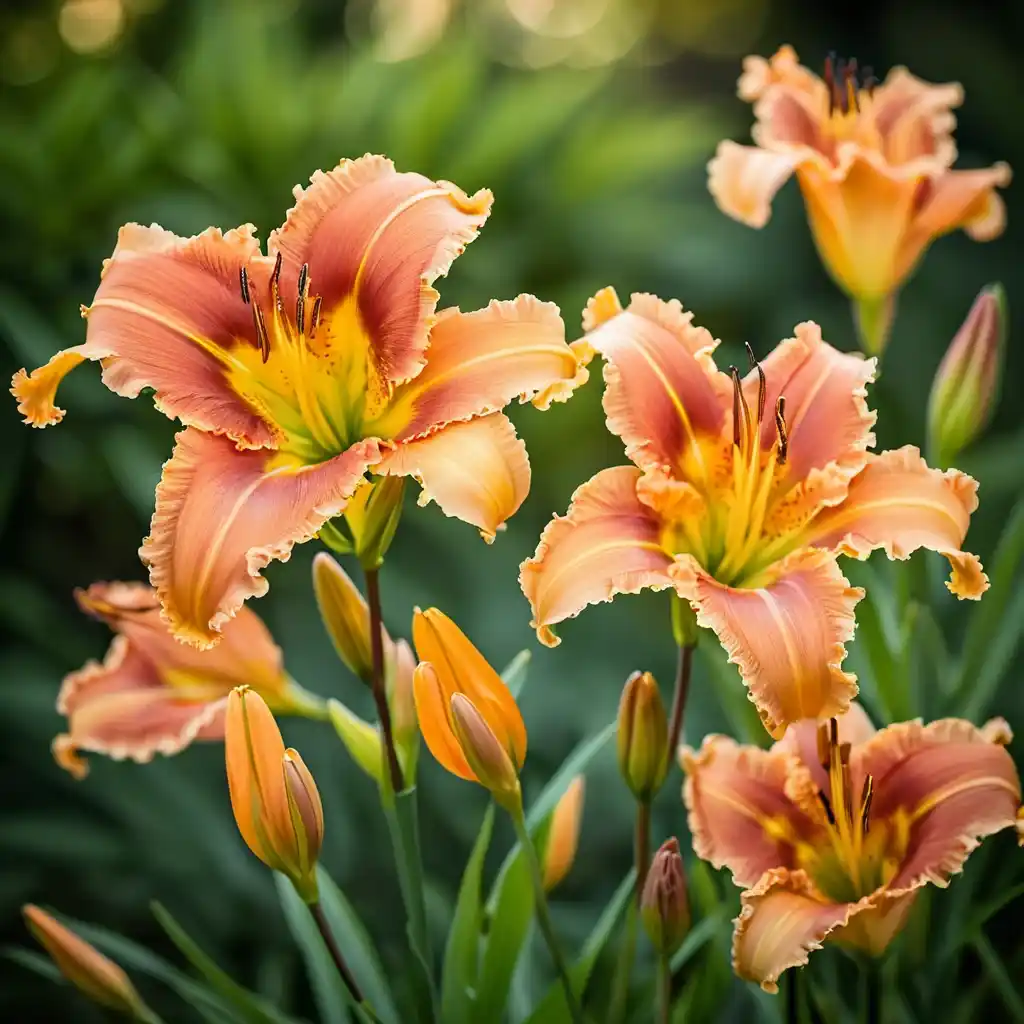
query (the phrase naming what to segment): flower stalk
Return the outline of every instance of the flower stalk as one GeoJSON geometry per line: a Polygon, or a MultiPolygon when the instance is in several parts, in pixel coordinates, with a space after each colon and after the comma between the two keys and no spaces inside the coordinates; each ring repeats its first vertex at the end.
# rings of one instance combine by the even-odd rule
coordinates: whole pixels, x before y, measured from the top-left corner
{"type": "Polygon", "coordinates": [[[367,589],[367,600],[370,611],[371,656],[372,664],[371,689],[380,722],[384,751],[384,761],[393,794],[401,793],[406,787],[395,744],[385,686],[384,640],[378,569],[366,569],[365,574],[367,589]]]}

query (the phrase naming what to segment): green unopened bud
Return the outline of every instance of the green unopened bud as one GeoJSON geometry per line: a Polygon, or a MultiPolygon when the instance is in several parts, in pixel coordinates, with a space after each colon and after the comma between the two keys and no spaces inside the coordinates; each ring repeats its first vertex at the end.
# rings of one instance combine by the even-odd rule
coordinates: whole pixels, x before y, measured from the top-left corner
{"type": "MultiPolygon", "coordinates": [[[[313,559],[313,587],[319,611],[325,627],[340,658],[350,670],[368,684],[372,681],[372,653],[370,633],[370,618],[368,606],[359,590],[335,559],[325,552],[320,552],[313,559]]],[[[389,641],[385,641],[385,648],[389,647],[389,641]]]]}
{"type": "Polygon", "coordinates": [[[640,914],[646,931],[655,950],[663,956],[669,957],[679,948],[688,933],[690,925],[690,916],[684,869],[677,838],[672,837],[661,846],[654,857],[641,895],[640,914]]]}
{"type": "Polygon", "coordinates": [[[967,446],[977,439],[989,421],[995,408],[1001,376],[1008,316],[1005,295],[1000,285],[991,285],[980,292],[943,358],[933,382],[928,406],[928,424],[929,440],[934,460],[944,469],[967,446]]]}
{"type": "Polygon", "coordinates": [[[462,693],[454,693],[450,700],[451,722],[454,734],[470,768],[480,783],[489,790],[497,803],[509,813],[521,813],[521,791],[517,771],[508,750],[504,748],[491,728],[471,700],[462,693]]]}
{"type": "Polygon", "coordinates": [[[357,765],[380,785],[383,779],[383,749],[379,728],[364,720],[339,701],[331,698],[327,705],[330,720],[347,751],[357,765]]]}
{"type": "Polygon", "coordinates": [[[635,672],[626,682],[620,701],[617,730],[618,764],[623,778],[638,800],[647,802],[658,791],[668,772],[668,729],[666,713],[657,683],[650,673],[635,672]]]}
{"type": "Polygon", "coordinates": [[[380,568],[397,529],[401,515],[405,484],[405,477],[395,476],[373,477],[360,486],[350,500],[345,512],[345,520],[351,533],[353,550],[364,569],[373,571],[380,568]]]}

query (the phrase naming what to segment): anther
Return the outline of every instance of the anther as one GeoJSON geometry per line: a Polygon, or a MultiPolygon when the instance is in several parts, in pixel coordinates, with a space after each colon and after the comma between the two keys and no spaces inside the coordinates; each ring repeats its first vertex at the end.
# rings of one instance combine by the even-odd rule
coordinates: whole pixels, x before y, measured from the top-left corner
{"type": "Polygon", "coordinates": [[[320,321],[321,308],[322,300],[322,296],[317,295],[314,301],[311,316],[311,321],[309,334],[310,340],[314,337],[320,321]]]}
{"type": "Polygon", "coordinates": [[[298,280],[298,295],[296,305],[296,321],[297,329],[301,335],[304,331],[304,326],[305,298],[308,275],[308,263],[303,263],[300,272],[298,280]]]}
{"type": "Polygon", "coordinates": [[[741,447],[742,432],[740,423],[742,396],[742,392],[738,369],[734,366],[729,366],[729,372],[733,381],[733,442],[737,449],[741,447]]]}
{"type": "Polygon", "coordinates": [[[873,778],[869,773],[864,781],[861,798],[861,811],[860,816],[862,832],[866,835],[869,828],[870,812],[873,795],[873,778]]]}
{"type": "Polygon", "coordinates": [[[829,739],[828,727],[824,724],[818,727],[817,736],[817,749],[819,762],[824,770],[828,771],[831,764],[831,750],[829,739]]]}
{"type": "Polygon", "coordinates": [[[268,362],[270,351],[270,341],[262,311],[258,303],[253,303],[252,306],[254,321],[259,349],[264,363],[268,362]]]}
{"type": "Polygon", "coordinates": [[[239,277],[242,300],[246,304],[250,304],[250,297],[248,277],[246,268],[242,266],[239,271],[239,277]]]}
{"type": "Polygon", "coordinates": [[[776,399],[775,417],[778,439],[778,445],[777,464],[781,466],[786,464],[788,451],[788,431],[785,419],[785,397],[781,395],[776,399]]]}
{"type": "Polygon", "coordinates": [[[862,71],[862,89],[867,93],[869,97],[873,97],[874,91],[878,84],[878,79],[874,76],[873,68],[869,66],[865,66],[862,71]]]}
{"type": "Polygon", "coordinates": [[[757,424],[758,422],[759,426],[763,419],[766,402],[766,377],[761,365],[754,355],[752,348],[749,343],[745,343],[745,347],[747,352],[750,369],[756,369],[759,379],[757,424]]]}
{"type": "Polygon", "coordinates": [[[834,717],[829,720],[829,732],[830,746],[834,748],[838,746],[838,720],[834,717]]]}
{"type": "Polygon", "coordinates": [[[835,816],[829,800],[823,791],[818,790],[818,796],[826,815],[828,822],[831,826],[836,826],[836,821],[835,816]]]}
{"type": "Polygon", "coordinates": [[[836,56],[834,52],[830,52],[826,58],[824,70],[824,82],[826,86],[829,104],[828,114],[830,118],[833,115],[836,103],[836,77],[835,72],[836,60],[836,56]]]}
{"type": "Polygon", "coordinates": [[[859,113],[857,66],[856,59],[851,58],[843,68],[843,89],[846,106],[843,113],[848,113],[851,107],[859,113]]]}
{"type": "Polygon", "coordinates": [[[278,287],[279,285],[283,259],[283,255],[280,250],[276,255],[275,265],[271,277],[271,283],[273,287],[278,287]]]}

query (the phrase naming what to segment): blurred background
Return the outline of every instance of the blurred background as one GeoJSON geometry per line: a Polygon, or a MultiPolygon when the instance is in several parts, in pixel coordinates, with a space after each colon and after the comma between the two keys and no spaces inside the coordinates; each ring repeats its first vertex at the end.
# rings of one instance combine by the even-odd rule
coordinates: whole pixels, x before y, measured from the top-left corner
{"type": "MultiPolygon", "coordinates": [[[[440,286],[443,302],[469,309],[528,290],[559,303],[573,338],[587,297],[604,284],[679,298],[736,356],[744,339],[763,355],[801,319],[817,319],[834,345],[855,348],[848,307],[817,263],[795,184],[784,188],[767,229],[753,232],[719,214],[705,188],[705,165],[720,138],[746,139],[752,114],[733,95],[742,57],[790,42],[813,68],[833,49],[883,71],[902,63],[927,80],[963,82],[968,100],[959,115],[960,166],[1024,165],[1021,120],[1023,7],[1010,0],[986,10],[949,0],[844,5],[775,0],[121,0],[6,0],[0,21],[0,378],[83,339],[79,303],[89,303],[120,223],[156,221],[181,235],[253,221],[264,239],[291,204],[291,186],[346,156],[385,152],[401,167],[496,193],[493,218],[440,286]]],[[[104,653],[109,636],[75,609],[71,590],[98,579],[141,579],[137,553],[174,428],[146,399],[127,403],[102,388],[96,367],[83,366],[61,388],[66,423],[41,433],[21,426],[13,401],[0,402],[0,793],[0,945],[28,944],[17,909],[31,899],[168,951],[148,905],[156,897],[239,979],[309,1017],[314,1011],[267,872],[244,848],[230,816],[220,747],[198,748],[144,767],[93,759],[89,779],[77,784],[52,763],[48,743],[63,724],[52,707],[63,674],[104,653]]],[[[522,703],[531,742],[525,778],[528,799],[579,741],[611,720],[627,673],[650,668],[668,693],[675,659],[663,594],[621,599],[565,625],[557,651],[536,647],[516,572],[544,524],[594,470],[623,461],[620,443],[604,431],[599,375],[565,407],[511,410],[532,457],[533,492],[493,548],[434,507],[408,510],[382,578],[386,618],[393,635],[408,635],[412,606],[434,604],[451,614],[499,668],[526,646],[535,652],[522,703]]],[[[980,287],[1001,279],[1013,310],[1024,294],[1024,233],[1017,185],[1007,191],[1009,230],[984,246],[958,235],[939,241],[903,293],[882,380],[874,389],[880,447],[922,442],[926,398],[935,367],[980,287]]],[[[362,912],[389,965],[401,962],[400,905],[375,795],[326,726],[286,722],[286,740],[299,747],[322,788],[327,819],[325,863],[362,912]]],[[[609,750],[594,763],[579,860],[557,897],[556,916],[567,935],[582,937],[630,863],[630,806],[609,750]]],[[[270,594],[253,606],[269,624],[297,681],[369,713],[367,696],[337,661],[316,614],[308,573],[315,543],[269,569],[270,594]]],[[[1024,482],[1023,352],[1012,329],[1001,405],[987,437],[959,460],[981,480],[981,503],[967,545],[989,560],[1024,482]]],[[[446,777],[425,754],[421,763],[421,812],[435,926],[442,936],[463,859],[484,807],[483,792],[446,777]]],[[[967,947],[940,979],[925,923],[906,939],[914,987],[977,982],[978,1004],[1024,1020],[1024,1007],[1004,983],[1024,968],[1020,932],[1005,911],[988,922],[988,947],[967,947]]],[[[699,956],[702,1019],[774,1019],[779,1007],[730,979],[727,941],[737,896],[726,878],[702,872],[697,913],[722,901],[723,926],[699,956]]],[[[1011,559],[1002,629],[970,671],[975,715],[997,711],[1024,729],[1018,641],[1024,614],[1011,559]]],[[[685,729],[691,743],[712,729],[760,737],[735,674],[709,644],[699,655],[685,729]]],[[[77,996],[0,959],[0,1020],[100,1020],[77,996]]],[[[955,652],[977,609],[958,607],[940,585],[941,568],[923,558],[932,617],[928,665],[915,665],[911,710],[935,713],[940,643],[955,652]]],[[[955,885],[974,901],[1022,882],[1009,836],[998,837],[955,885]]],[[[867,627],[899,646],[901,622],[887,620],[884,605],[850,648],[870,703],[875,665],[862,646],[867,627]]],[[[686,831],[675,779],[660,796],[658,836],[686,831]]],[[[897,595],[905,577],[876,561],[849,573],[897,595]]],[[[183,1006],[155,995],[168,1020],[191,1020],[183,1006]]]]}

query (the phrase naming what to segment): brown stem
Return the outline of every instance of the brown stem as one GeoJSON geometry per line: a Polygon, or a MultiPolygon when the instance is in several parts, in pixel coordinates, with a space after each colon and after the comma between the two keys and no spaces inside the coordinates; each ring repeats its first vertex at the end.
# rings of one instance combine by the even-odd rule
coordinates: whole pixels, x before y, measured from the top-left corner
{"type": "Polygon", "coordinates": [[[379,586],[379,570],[366,568],[365,573],[370,620],[372,663],[371,689],[380,723],[386,762],[393,791],[397,794],[404,790],[404,781],[393,736],[390,712],[385,687],[383,627],[379,586]]]}
{"type": "Polygon", "coordinates": [[[638,801],[635,827],[634,846],[634,852],[636,871],[636,901],[639,906],[650,864],[650,801],[638,801]]]}
{"type": "Polygon", "coordinates": [[[320,904],[320,902],[310,904],[310,910],[332,959],[353,999],[358,1004],[364,1003],[364,998],[342,954],[320,904]]]}
{"type": "Polygon", "coordinates": [[[675,687],[669,725],[669,742],[668,751],[669,757],[674,759],[681,735],[685,706],[687,699],[691,676],[693,655],[696,644],[680,645],[675,687]]]}

